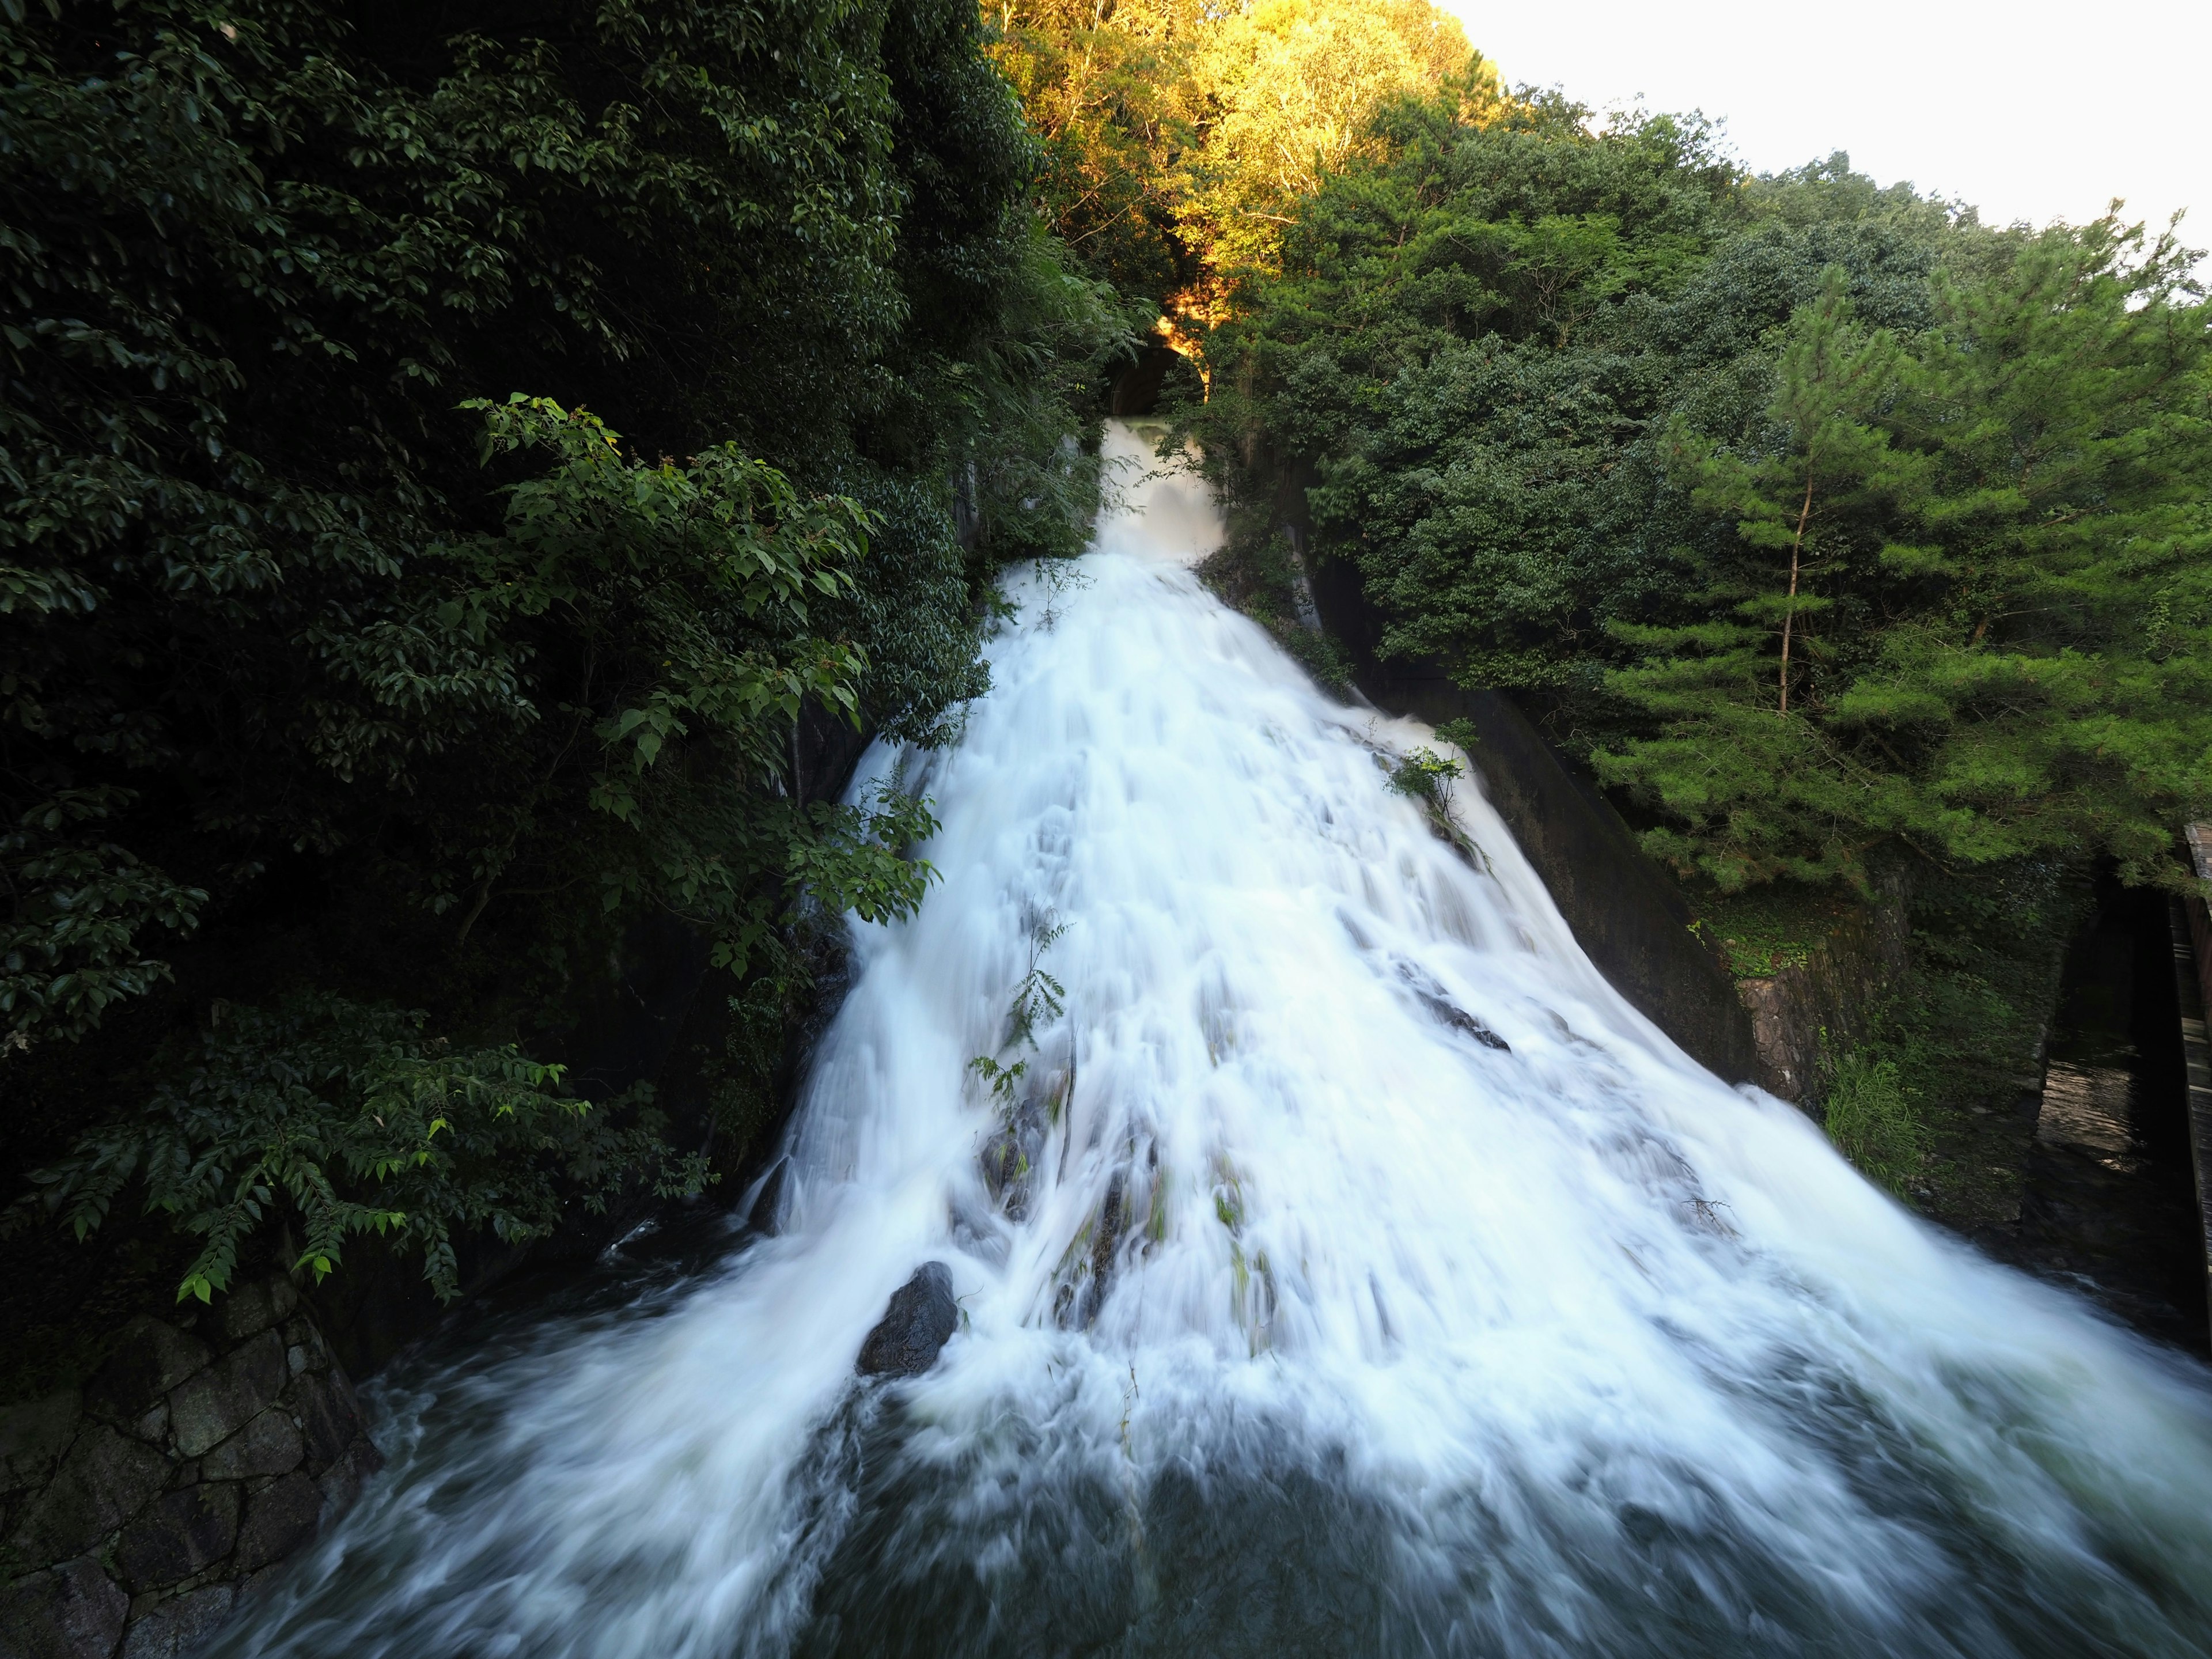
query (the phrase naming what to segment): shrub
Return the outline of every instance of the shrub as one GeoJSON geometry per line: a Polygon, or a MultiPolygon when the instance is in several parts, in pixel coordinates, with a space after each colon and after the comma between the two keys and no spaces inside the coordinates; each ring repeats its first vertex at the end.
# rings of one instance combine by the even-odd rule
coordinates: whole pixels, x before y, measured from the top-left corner
{"type": "Polygon", "coordinates": [[[550,1234],[571,1201],[597,1213],[628,1183],[648,1181],[658,1195],[696,1194],[708,1178],[701,1158],[675,1156],[660,1140],[647,1086],[600,1105],[566,1095],[562,1066],[530,1060],[511,1046],[457,1048],[423,1033],[423,1013],[307,994],[270,1009],[228,1008],[137,1114],[86,1134],[69,1158],[34,1175],[45,1203],[82,1237],[101,1225],[115,1200],[135,1184],[147,1205],[204,1242],[176,1291],[204,1301],[228,1286],[242,1245],[265,1221],[297,1221],[301,1233],[294,1267],[322,1278],[336,1267],[347,1238],[371,1230],[422,1255],[425,1277],[442,1301],[459,1293],[454,1236],[483,1227],[510,1244],[550,1234]]]}

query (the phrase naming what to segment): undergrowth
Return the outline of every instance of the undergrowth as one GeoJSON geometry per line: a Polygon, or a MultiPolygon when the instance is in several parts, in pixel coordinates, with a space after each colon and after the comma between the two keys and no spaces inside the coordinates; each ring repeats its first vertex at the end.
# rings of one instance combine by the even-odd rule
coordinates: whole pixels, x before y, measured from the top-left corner
{"type": "Polygon", "coordinates": [[[1927,1132],[1905,1091],[1896,1060],[1874,1058],[1862,1049],[1836,1057],[1828,1068],[1825,1107],[1826,1132],[1839,1152],[1872,1181],[1904,1197],[1922,1170],[1927,1132]]]}

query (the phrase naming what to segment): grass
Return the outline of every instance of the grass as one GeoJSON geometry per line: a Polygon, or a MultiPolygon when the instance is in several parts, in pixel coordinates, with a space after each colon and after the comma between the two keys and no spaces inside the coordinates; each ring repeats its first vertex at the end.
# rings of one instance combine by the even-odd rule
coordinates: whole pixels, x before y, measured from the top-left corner
{"type": "Polygon", "coordinates": [[[1863,1050],[1847,1053],[1831,1063],[1825,1107],[1826,1131],[1839,1152],[1871,1180],[1900,1196],[1906,1196],[1919,1176],[1927,1152],[1925,1127],[1905,1091],[1897,1060],[1875,1058],[1863,1050]]]}

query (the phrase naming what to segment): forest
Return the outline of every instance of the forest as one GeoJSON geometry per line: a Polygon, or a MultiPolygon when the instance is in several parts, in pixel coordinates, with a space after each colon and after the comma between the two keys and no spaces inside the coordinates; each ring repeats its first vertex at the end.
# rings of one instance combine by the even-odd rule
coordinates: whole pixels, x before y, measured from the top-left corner
{"type": "Polygon", "coordinates": [[[2212,317],[2180,231],[2130,222],[2008,228],[1827,160],[1756,177],[1695,117],[1591,110],[1501,76],[1428,0],[859,0],[356,3],[346,0],[0,0],[0,765],[9,1348],[42,1378],[88,1363],[79,1334],[140,1306],[212,1297],[263,1261],[315,1278],[392,1262],[449,1299],[532,1243],[731,1187],[775,1123],[840,915],[907,915],[928,888],[929,801],[894,790],[842,805],[821,769],[874,732],[941,744],[979,693],[1000,571],[1080,551],[1103,489],[1099,424],[1131,366],[1167,356],[1161,406],[1229,503],[1232,540],[1206,574],[1329,684],[1349,665],[1295,614],[1300,560],[1347,568],[1385,626],[1382,652],[1510,696],[1609,796],[1720,928],[1752,940],[1762,917],[1908,889],[1925,975],[1832,1081],[1869,1115],[1859,1159],[1879,1174],[1914,1154],[1916,1102],[2015,1060],[2027,941],[2063,934],[2085,870],[2183,890],[2179,827],[2212,812],[2212,317]],[[648,962],[675,957],[701,985],[667,1068],[634,1076],[619,1025],[648,962]]]}

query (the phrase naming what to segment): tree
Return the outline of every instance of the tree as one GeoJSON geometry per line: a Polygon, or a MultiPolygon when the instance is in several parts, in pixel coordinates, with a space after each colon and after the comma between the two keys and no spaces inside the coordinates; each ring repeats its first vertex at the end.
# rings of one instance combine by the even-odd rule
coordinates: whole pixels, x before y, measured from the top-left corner
{"type": "MultiPolygon", "coordinates": [[[[800,705],[926,737],[980,687],[974,562],[955,521],[970,457],[1005,457],[978,484],[987,548],[1056,546],[1089,512],[1080,485],[1036,492],[1083,427],[1072,397],[1121,335],[1118,316],[1034,236],[1028,192],[1039,158],[967,1],[535,6],[64,1],[5,9],[9,66],[0,115],[0,883],[10,1158],[39,1163],[132,1114],[216,1004],[269,1012],[302,988],[374,1021],[418,1009],[429,1042],[561,1066],[629,939],[672,928],[723,963],[714,997],[772,1026],[743,1042],[779,1045],[794,969],[784,933],[795,890],[880,915],[912,904],[925,873],[896,854],[927,821],[903,799],[866,811],[799,798],[788,762],[800,705]]],[[[601,1100],[615,1131],[641,1107],[601,1100]]]]}
{"type": "Polygon", "coordinates": [[[1188,94],[1189,64],[1212,20],[1196,0],[1006,0],[996,9],[997,36],[991,52],[1019,95],[1025,116],[1048,156],[1040,193],[1053,228],[1073,256],[1124,293],[1162,305],[1195,276],[1192,252],[1181,235],[1170,173],[1174,157],[1193,140],[1188,94]]]}
{"type": "Polygon", "coordinates": [[[2170,855],[2177,825],[2212,804],[2212,611],[2208,577],[2212,309],[2184,291],[2185,252],[2109,221],[2020,240],[1991,272],[1938,281],[1933,327],[1907,343],[1853,331],[1839,276],[1790,327],[1769,414],[1778,441],[1680,438],[1676,454],[1693,505],[1735,518],[1735,540],[1691,556],[1706,585],[1681,626],[1617,628],[1647,659],[1610,677],[1610,689],[1656,720],[1656,732],[1596,757],[1601,776],[1653,801],[1677,822],[1646,836],[1652,848],[1730,887],[1779,875],[1864,879],[1866,852],[1894,837],[1936,858],[1978,864],[2041,854],[2114,856],[2130,880],[2181,879],[2170,855]],[[1747,552],[1775,560],[1762,586],[1743,579],[1747,552]],[[1797,575],[1817,563],[1824,592],[1800,591],[1797,575]],[[1759,694],[1753,672],[1771,663],[1770,691],[1759,694]],[[1784,550],[1792,580],[1776,592],[1784,550]]]}
{"type": "Polygon", "coordinates": [[[1425,0],[1274,0],[1218,9],[1184,0],[1010,0],[1000,9],[997,52],[1048,150],[1046,201],[1060,234],[1094,271],[1194,322],[1228,316],[1227,289],[1238,270],[1272,268],[1279,227],[1289,222],[1296,203],[1353,156],[1370,151],[1370,119],[1393,98],[1449,85],[1471,115],[1501,103],[1494,71],[1472,51],[1458,22],[1425,0]]]}
{"type": "Polygon", "coordinates": [[[1809,881],[1856,870],[1869,842],[1899,826],[1879,770],[1826,738],[1820,718],[1833,701],[1832,667],[1848,671],[1850,658],[1829,647],[1813,627],[1836,603],[1816,580],[1880,550],[1870,525],[1890,500],[1912,489],[1915,457],[1893,451],[1881,421],[1895,398],[1901,354],[1888,333],[1856,325],[1846,272],[1832,266],[1816,300],[1795,315],[1784,332],[1764,428],[1727,447],[1678,422],[1670,437],[1671,461],[1695,508],[1729,520],[1735,537],[1683,553],[1696,571],[1701,617],[1679,627],[1616,621],[1613,632],[1648,656],[1642,665],[1614,672],[1607,684],[1617,696],[1662,719],[1663,734],[1596,757],[1601,779],[1658,799],[1694,827],[1687,836],[1664,829],[1647,836],[1647,846],[1731,889],[1784,872],[1809,881]]]}

